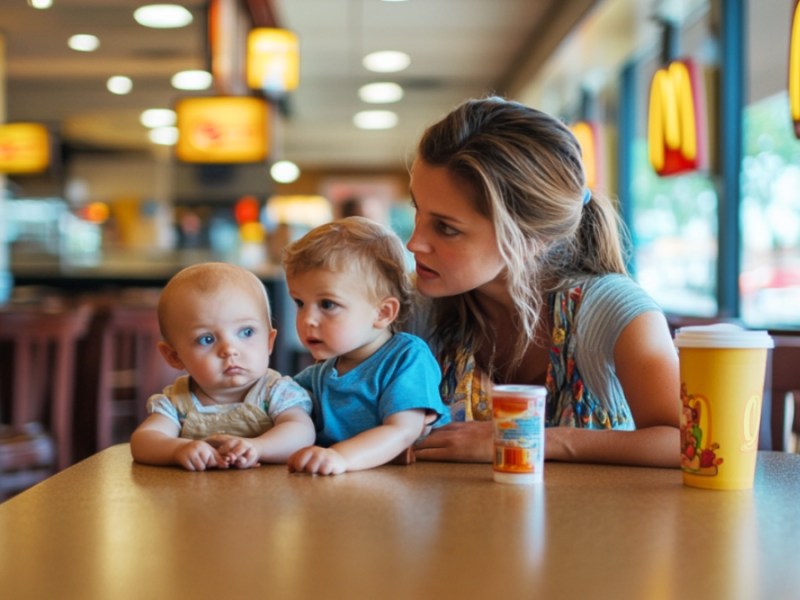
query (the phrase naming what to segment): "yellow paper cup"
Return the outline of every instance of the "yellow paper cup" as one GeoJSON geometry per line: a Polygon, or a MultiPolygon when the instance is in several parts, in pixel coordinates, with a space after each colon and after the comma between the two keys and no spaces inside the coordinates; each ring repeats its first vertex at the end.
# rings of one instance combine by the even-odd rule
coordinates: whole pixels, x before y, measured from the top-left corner
{"type": "Polygon", "coordinates": [[[774,344],[766,331],[748,331],[731,324],[717,324],[707,326],[685,327],[676,331],[675,344],[679,352],[681,386],[680,445],[683,482],[688,486],[720,490],[753,488],[767,356],[767,352],[774,344]]]}

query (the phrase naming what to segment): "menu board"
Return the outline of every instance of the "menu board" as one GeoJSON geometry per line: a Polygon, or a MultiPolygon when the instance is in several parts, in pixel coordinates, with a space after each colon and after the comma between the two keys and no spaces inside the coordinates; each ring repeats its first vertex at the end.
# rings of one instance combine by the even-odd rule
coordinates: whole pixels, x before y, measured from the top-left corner
{"type": "Polygon", "coordinates": [[[179,100],[175,106],[179,136],[176,146],[176,156],[181,161],[195,163],[246,163],[266,161],[269,149],[269,104],[262,98],[243,96],[222,96],[218,97],[193,97],[179,100]]]}
{"type": "Polygon", "coordinates": [[[0,125],[0,173],[9,174],[32,174],[46,171],[50,165],[51,158],[50,143],[50,137],[47,129],[44,125],[35,123],[12,123],[0,125]]]}

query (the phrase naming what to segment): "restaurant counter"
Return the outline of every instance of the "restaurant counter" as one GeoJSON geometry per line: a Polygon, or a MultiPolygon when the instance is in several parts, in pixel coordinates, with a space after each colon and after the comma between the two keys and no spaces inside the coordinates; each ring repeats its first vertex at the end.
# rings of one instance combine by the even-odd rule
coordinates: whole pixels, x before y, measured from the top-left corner
{"type": "MultiPolygon", "coordinates": [[[[185,250],[181,251],[150,251],[106,253],[104,257],[70,261],[47,255],[12,257],[10,268],[15,286],[40,285],[75,292],[93,291],[105,287],[162,287],[170,277],[184,267],[201,262],[223,260],[204,250],[185,250]]],[[[266,262],[248,268],[266,282],[283,279],[282,269],[277,265],[266,262]]]]}
{"type": "Polygon", "coordinates": [[[792,598],[800,592],[800,455],[760,451],[753,490],[721,492],[684,487],[678,469],[665,469],[546,463],[543,485],[521,486],[494,483],[490,465],[434,463],[390,466],[332,477],[289,474],[284,466],[267,466],[245,471],[186,472],[180,469],[133,464],[128,444],[113,446],[0,505],[0,578],[4,597],[71,600],[267,598],[296,599],[561,598],[663,599],[693,597],[710,599],[792,598]]]}
{"type": "MultiPolygon", "coordinates": [[[[27,288],[45,293],[59,293],[74,297],[89,294],[124,292],[128,293],[134,290],[150,290],[158,293],[172,276],[184,267],[201,262],[221,260],[207,251],[190,251],[126,253],[110,253],[96,264],[62,261],[50,256],[15,258],[11,264],[13,284],[16,291],[27,288]]],[[[278,331],[273,351],[271,367],[286,374],[292,374],[296,368],[296,353],[304,353],[295,334],[294,308],[289,297],[282,269],[277,265],[268,262],[252,266],[243,265],[257,275],[265,285],[270,301],[274,325],[278,331]]]]}

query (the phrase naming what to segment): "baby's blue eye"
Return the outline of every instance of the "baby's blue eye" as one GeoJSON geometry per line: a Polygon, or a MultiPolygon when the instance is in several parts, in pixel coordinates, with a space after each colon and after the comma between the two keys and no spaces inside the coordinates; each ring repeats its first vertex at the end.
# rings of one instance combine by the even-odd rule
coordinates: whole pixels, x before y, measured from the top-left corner
{"type": "Polygon", "coordinates": [[[251,337],[255,334],[255,330],[251,327],[246,327],[241,330],[239,335],[243,338],[247,338],[251,337]]]}
{"type": "Polygon", "coordinates": [[[335,307],[336,303],[330,300],[322,300],[320,303],[321,308],[324,310],[329,310],[335,307]]]}
{"type": "Polygon", "coordinates": [[[198,343],[202,346],[208,346],[213,344],[214,342],[214,336],[213,336],[209,334],[208,335],[204,335],[199,337],[198,339],[198,343]]]}

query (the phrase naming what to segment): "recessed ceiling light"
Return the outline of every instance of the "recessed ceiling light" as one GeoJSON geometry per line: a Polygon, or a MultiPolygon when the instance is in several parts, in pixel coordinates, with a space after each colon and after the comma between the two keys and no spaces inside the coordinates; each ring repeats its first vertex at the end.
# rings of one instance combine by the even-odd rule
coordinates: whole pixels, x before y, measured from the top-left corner
{"type": "Polygon", "coordinates": [[[131,78],[124,76],[112,76],[107,81],[107,89],[112,93],[118,95],[126,95],[131,91],[133,84],[131,78]]]}
{"type": "Polygon", "coordinates": [[[379,110],[370,110],[366,111],[362,111],[354,115],[353,121],[356,126],[361,129],[375,130],[384,129],[390,129],[396,126],[398,121],[397,114],[391,111],[379,110]]]}
{"type": "Polygon", "coordinates": [[[380,82],[364,85],[359,89],[358,94],[362,101],[369,103],[392,103],[401,100],[403,96],[403,91],[402,87],[395,83],[391,82],[380,82]]]}
{"type": "Polygon", "coordinates": [[[88,34],[77,34],[70,37],[68,41],[68,46],[74,50],[84,52],[91,52],[97,49],[100,43],[98,38],[96,36],[88,34]]]}
{"type": "Polygon", "coordinates": [[[371,71],[384,73],[401,71],[408,67],[410,63],[410,57],[405,53],[398,51],[379,51],[368,54],[362,59],[362,63],[365,68],[371,71]]]}
{"type": "Polygon", "coordinates": [[[170,109],[149,109],[142,112],[140,116],[140,121],[143,126],[150,128],[168,127],[176,124],[176,112],[170,109]]]}
{"type": "Polygon", "coordinates": [[[178,142],[179,133],[177,127],[160,127],[149,130],[148,136],[151,142],[160,145],[174,145],[178,142]]]}
{"type": "Polygon", "coordinates": [[[28,0],[28,3],[32,8],[41,10],[50,8],[52,5],[52,0],[28,0]]]}
{"type": "Polygon", "coordinates": [[[211,73],[201,70],[189,70],[176,73],[172,78],[171,81],[173,87],[180,90],[206,90],[211,86],[213,79],[211,73]]]}
{"type": "Polygon", "coordinates": [[[134,11],[134,19],[141,25],[153,28],[179,28],[189,25],[193,20],[192,14],[185,7],[175,4],[153,4],[142,6],[134,11]]]}
{"type": "Polygon", "coordinates": [[[273,164],[270,170],[271,177],[278,183],[291,183],[297,180],[300,174],[300,168],[294,163],[287,160],[281,160],[273,164]]]}

